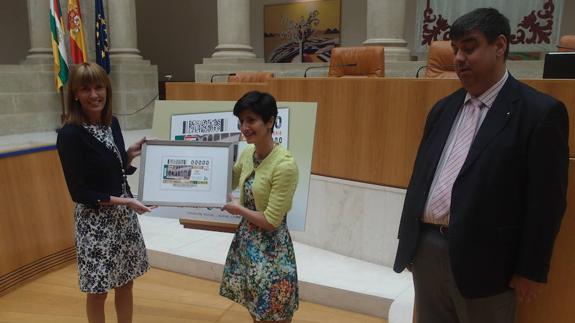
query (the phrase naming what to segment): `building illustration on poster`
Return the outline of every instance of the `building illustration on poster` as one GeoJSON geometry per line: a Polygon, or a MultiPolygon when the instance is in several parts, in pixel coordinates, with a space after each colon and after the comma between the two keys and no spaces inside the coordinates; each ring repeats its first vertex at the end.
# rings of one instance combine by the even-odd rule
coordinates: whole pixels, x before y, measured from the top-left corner
{"type": "Polygon", "coordinates": [[[171,156],[169,157],[163,157],[161,166],[162,168],[162,183],[161,188],[164,190],[168,189],[177,190],[187,190],[191,191],[202,190],[210,190],[211,177],[211,160],[208,158],[200,158],[178,157],[171,156]]]}

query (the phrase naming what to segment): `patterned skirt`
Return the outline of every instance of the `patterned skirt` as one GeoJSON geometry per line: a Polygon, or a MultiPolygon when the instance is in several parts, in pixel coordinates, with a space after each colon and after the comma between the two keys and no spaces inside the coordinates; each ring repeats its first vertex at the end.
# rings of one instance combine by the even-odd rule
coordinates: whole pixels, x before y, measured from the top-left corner
{"type": "Polygon", "coordinates": [[[75,215],[76,243],[80,291],[88,293],[106,293],[108,290],[122,286],[145,273],[149,268],[145,245],[137,217],[136,212],[125,206],[102,206],[97,209],[90,208],[82,204],[76,204],[75,215]]]}
{"type": "Polygon", "coordinates": [[[275,231],[267,232],[246,220],[242,219],[229,249],[220,290],[220,294],[246,307],[251,314],[258,320],[275,321],[291,319],[299,304],[297,271],[292,241],[284,218],[283,222],[275,231]]]}

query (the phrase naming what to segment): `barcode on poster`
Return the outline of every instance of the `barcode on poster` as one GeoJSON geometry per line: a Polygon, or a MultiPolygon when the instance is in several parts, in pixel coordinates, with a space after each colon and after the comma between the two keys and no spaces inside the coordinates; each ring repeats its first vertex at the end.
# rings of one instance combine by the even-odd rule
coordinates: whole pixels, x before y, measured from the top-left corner
{"type": "Polygon", "coordinates": [[[223,117],[222,119],[215,119],[193,120],[183,121],[183,134],[195,134],[216,133],[223,132],[225,128],[223,117]]]}

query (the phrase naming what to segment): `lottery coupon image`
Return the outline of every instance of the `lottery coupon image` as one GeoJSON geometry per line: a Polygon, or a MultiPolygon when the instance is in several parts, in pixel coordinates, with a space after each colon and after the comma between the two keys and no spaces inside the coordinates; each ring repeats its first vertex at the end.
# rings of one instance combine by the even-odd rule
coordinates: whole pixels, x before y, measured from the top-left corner
{"type": "Polygon", "coordinates": [[[193,157],[163,157],[162,162],[162,189],[169,190],[173,189],[180,190],[210,190],[210,184],[212,172],[211,159],[209,158],[193,157]]]}

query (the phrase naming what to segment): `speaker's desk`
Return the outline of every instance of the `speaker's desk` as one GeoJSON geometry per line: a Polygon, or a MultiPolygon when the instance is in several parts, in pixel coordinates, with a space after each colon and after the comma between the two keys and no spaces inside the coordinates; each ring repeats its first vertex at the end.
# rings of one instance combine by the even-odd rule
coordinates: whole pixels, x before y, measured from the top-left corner
{"type": "MultiPolygon", "coordinates": [[[[427,114],[435,102],[460,87],[459,80],[436,79],[381,78],[275,78],[266,83],[220,83],[216,84],[194,83],[166,83],[166,99],[171,100],[236,100],[249,90],[269,91],[278,101],[318,102],[318,106],[312,166],[312,173],[320,175],[381,185],[405,188],[408,183],[427,114]]],[[[575,253],[571,247],[575,240],[575,80],[522,80],[528,84],[563,101],[568,108],[570,121],[570,165],[568,207],[556,244],[548,284],[537,301],[519,307],[519,322],[524,323],[552,322],[556,323],[571,322],[575,319],[575,307],[571,304],[575,296],[575,253]]]]}

